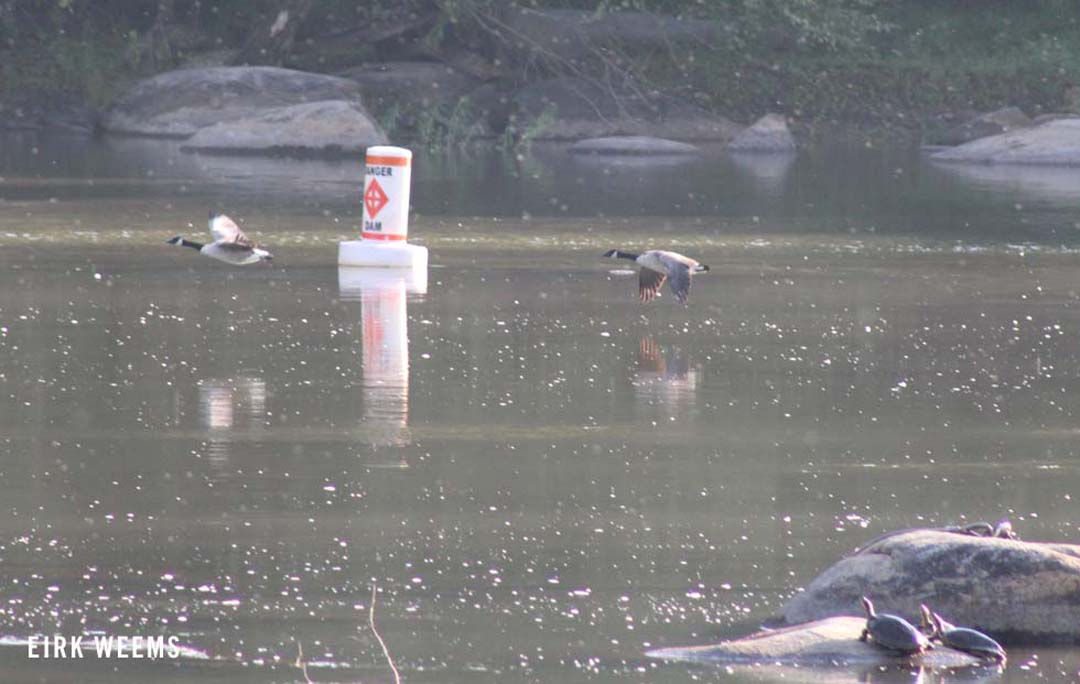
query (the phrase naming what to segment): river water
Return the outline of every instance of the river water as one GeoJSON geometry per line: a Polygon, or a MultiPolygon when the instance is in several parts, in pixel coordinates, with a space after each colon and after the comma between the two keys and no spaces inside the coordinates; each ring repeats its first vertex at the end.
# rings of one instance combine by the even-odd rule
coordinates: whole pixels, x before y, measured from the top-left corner
{"type": "MultiPolygon", "coordinates": [[[[913,152],[849,142],[811,150],[794,159],[734,159],[714,150],[691,160],[574,159],[559,147],[540,147],[519,158],[481,151],[415,159],[412,235],[432,251],[427,283],[337,269],[336,245],[359,231],[361,163],[192,156],[160,141],[70,139],[8,134],[0,142],[0,668],[4,681],[393,681],[384,648],[407,682],[661,682],[769,680],[774,677],[647,660],[648,648],[708,643],[751,631],[842,554],[888,529],[1009,518],[1024,538],[1077,541],[1080,290],[1080,172],[1066,170],[937,168],[913,152]],[[599,255],[611,248],[675,248],[710,264],[683,309],[668,295],[641,306],[634,274],[599,255]],[[52,634],[175,636],[185,649],[176,660],[30,660],[27,637],[52,634]],[[234,268],[162,243],[174,234],[202,237],[208,209],[224,210],[275,254],[274,266],[234,268]]],[[[1068,682],[1080,677],[1078,651],[1014,649],[1000,682],[1068,682]]],[[[913,680],[907,672],[873,679],[913,680]]]]}

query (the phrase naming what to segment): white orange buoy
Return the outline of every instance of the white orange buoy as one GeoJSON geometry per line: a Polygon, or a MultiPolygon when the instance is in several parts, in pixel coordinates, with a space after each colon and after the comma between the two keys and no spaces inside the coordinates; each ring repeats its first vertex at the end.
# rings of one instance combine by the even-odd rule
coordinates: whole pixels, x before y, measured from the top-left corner
{"type": "Polygon", "coordinates": [[[390,146],[374,146],[366,150],[365,178],[362,197],[363,208],[360,240],[339,242],[339,266],[401,267],[426,270],[428,255],[427,248],[407,243],[412,154],[408,149],[390,146]]]}

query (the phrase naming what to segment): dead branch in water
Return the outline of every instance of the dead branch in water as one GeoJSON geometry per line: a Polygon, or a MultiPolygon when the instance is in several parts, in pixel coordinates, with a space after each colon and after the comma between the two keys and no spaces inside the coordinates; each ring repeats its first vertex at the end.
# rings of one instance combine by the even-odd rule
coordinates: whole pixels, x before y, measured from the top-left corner
{"type": "Polygon", "coordinates": [[[372,589],[372,597],[369,614],[369,623],[372,631],[379,643],[387,660],[394,677],[395,684],[401,684],[401,680],[400,675],[396,667],[386,644],[376,628],[375,619],[375,609],[377,585],[373,584],[372,589]]]}
{"type": "Polygon", "coordinates": [[[301,671],[305,680],[306,684],[313,684],[313,682],[308,675],[306,662],[303,655],[302,643],[298,641],[297,643],[298,649],[298,654],[295,663],[294,663],[301,671]]]}

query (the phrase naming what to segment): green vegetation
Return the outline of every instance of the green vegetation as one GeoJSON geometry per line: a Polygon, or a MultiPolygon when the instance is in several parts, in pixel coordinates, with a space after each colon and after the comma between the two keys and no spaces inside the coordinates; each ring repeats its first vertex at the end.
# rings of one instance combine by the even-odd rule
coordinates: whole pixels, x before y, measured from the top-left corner
{"type": "MultiPolygon", "coordinates": [[[[188,63],[268,63],[329,72],[370,60],[437,59],[505,89],[546,76],[571,74],[640,84],[642,91],[666,90],[730,118],[749,121],[767,111],[780,111],[810,125],[838,123],[915,129],[942,113],[1019,105],[1031,114],[1074,108],[1080,73],[1080,4],[1067,0],[907,0],[592,0],[520,0],[519,7],[589,10],[595,17],[618,11],[644,11],[717,22],[723,28],[709,44],[690,41],[659,49],[625,50],[604,44],[577,60],[515,42],[499,22],[507,3],[494,0],[375,0],[367,3],[327,0],[0,0],[0,97],[5,102],[76,102],[99,108],[132,80],[188,63]],[[267,27],[284,11],[294,20],[269,43],[267,27]]],[[[481,128],[482,109],[456,97],[420,113],[408,126],[429,146],[466,144],[481,128]]],[[[507,134],[519,141],[550,122],[542,116],[507,134]]],[[[373,112],[388,129],[400,125],[400,111],[373,112]]]]}
{"type": "Polygon", "coordinates": [[[965,2],[904,2],[879,12],[889,27],[854,49],[803,52],[797,55],[774,54],[772,60],[752,59],[725,70],[717,60],[702,70],[701,91],[711,95],[715,107],[732,112],[730,116],[750,116],[771,104],[799,120],[869,123],[915,126],[925,119],[946,111],[987,110],[1011,104],[1019,105],[1031,113],[1066,109],[1069,89],[1080,76],[1080,5],[1054,1],[1018,3],[995,1],[978,3],[977,10],[965,2]]]}
{"type": "Polygon", "coordinates": [[[468,97],[463,97],[453,102],[437,103],[423,109],[417,118],[416,127],[416,139],[429,148],[464,147],[477,135],[476,115],[468,97]]]}
{"type": "Polygon", "coordinates": [[[133,33],[99,33],[89,30],[74,32],[42,32],[25,36],[18,42],[19,48],[4,52],[0,61],[0,96],[6,101],[38,100],[85,103],[92,107],[102,107],[127,81],[122,75],[134,73],[137,62],[133,47],[135,37],[133,33]]]}

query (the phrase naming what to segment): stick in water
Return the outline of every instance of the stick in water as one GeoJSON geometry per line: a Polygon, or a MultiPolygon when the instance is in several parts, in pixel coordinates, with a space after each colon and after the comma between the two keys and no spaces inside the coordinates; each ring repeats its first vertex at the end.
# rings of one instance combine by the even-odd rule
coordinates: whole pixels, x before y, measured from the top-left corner
{"type": "Polygon", "coordinates": [[[307,671],[307,666],[303,654],[302,643],[298,641],[297,643],[298,649],[298,655],[295,664],[301,671],[304,677],[306,684],[314,684],[310,678],[307,671]]]}
{"type": "Polygon", "coordinates": [[[394,677],[395,684],[401,684],[401,679],[387,646],[377,630],[375,623],[375,608],[377,585],[373,584],[372,589],[372,597],[369,615],[369,622],[371,629],[379,643],[387,660],[394,677]]]}

